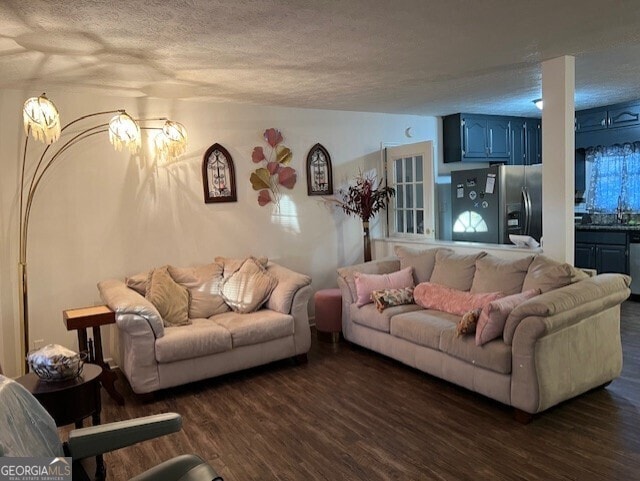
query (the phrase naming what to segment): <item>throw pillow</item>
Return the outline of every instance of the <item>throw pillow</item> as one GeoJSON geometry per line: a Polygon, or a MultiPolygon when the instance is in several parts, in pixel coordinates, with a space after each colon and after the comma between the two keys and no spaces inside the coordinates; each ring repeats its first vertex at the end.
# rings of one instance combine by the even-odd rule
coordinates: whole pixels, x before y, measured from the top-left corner
{"type": "Polygon", "coordinates": [[[466,312],[458,323],[456,327],[456,337],[463,335],[475,333],[476,329],[476,326],[482,310],[478,308],[466,312]]]}
{"type": "Polygon", "coordinates": [[[415,303],[426,309],[432,309],[462,316],[470,310],[481,308],[502,296],[500,292],[473,294],[469,292],[454,289],[430,282],[426,282],[418,285],[414,290],[414,297],[415,303]]]}
{"type": "Polygon", "coordinates": [[[410,304],[414,303],[413,293],[414,287],[404,287],[406,288],[377,290],[372,292],[371,296],[378,312],[381,312],[388,307],[410,304]]]}
{"type": "Polygon", "coordinates": [[[226,279],[241,268],[247,259],[251,258],[258,262],[262,267],[266,268],[268,263],[268,257],[255,257],[251,256],[244,258],[230,258],[218,256],[213,260],[217,263],[221,263],[223,267],[223,277],[226,279]]]}
{"type": "Polygon", "coordinates": [[[507,295],[519,293],[522,291],[522,286],[529,267],[534,257],[530,256],[518,259],[502,259],[492,255],[488,255],[477,260],[475,273],[471,287],[471,292],[474,293],[496,291],[500,291],[507,295]]]}
{"type": "Polygon", "coordinates": [[[408,248],[401,246],[395,246],[394,250],[395,254],[400,260],[400,268],[412,267],[414,280],[416,285],[422,282],[426,282],[430,281],[435,264],[436,259],[436,255],[439,250],[444,250],[449,251],[449,249],[443,249],[435,248],[423,250],[419,250],[408,248]]]}
{"type": "Polygon", "coordinates": [[[507,296],[497,300],[493,301],[484,307],[479,318],[476,330],[476,345],[480,346],[492,340],[502,336],[506,321],[510,313],[519,305],[525,301],[540,294],[540,289],[531,289],[518,294],[507,296]]]}
{"type": "Polygon", "coordinates": [[[468,255],[458,254],[448,250],[438,250],[434,268],[429,282],[438,284],[461,291],[469,291],[473,282],[476,266],[476,261],[486,255],[486,251],[468,255]]]}
{"type": "Polygon", "coordinates": [[[560,263],[543,255],[538,255],[531,264],[525,277],[522,288],[523,291],[534,289],[540,289],[542,293],[562,287],[570,284],[574,273],[572,266],[566,263],[560,263]]]}
{"type": "Polygon", "coordinates": [[[387,274],[366,274],[358,272],[354,273],[357,298],[356,305],[360,307],[372,302],[371,293],[376,290],[410,287],[414,287],[414,285],[411,266],[396,272],[387,274]]]}
{"type": "Polygon", "coordinates": [[[161,316],[165,327],[178,326],[192,324],[188,317],[189,301],[189,291],[175,282],[170,275],[168,271],[168,266],[163,267],[154,269],[150,272],[147,284],[147,290],[145,296],[156,308],[161,316]]]}
{"type": "Polygon", "coordinates": [[[224,313],[230,310],[220,293],[223,279],[223,266],[219,263],[212,263],[206,265],[182,268],[170,266],[168,268],[169,273],[174,281],[188,289],[190,293],[189,316],[190,319],[202,318],[208,318],[214,315],[224,313]]]}
{"type": "Polygon", "coordinates": [[[147,284],[150,272],[148,271],[129,276],[125,278],[125,284],[130,288],[134,290],[143,296],[146,296],[147,284]]]}
{"type": "Polygon", "coordinates": [[[223,281],[221,290],[221,294],[225,301],[234,312],[243,313],[248,313],[256,311],[265,303],[277,284],[277,279],[266,271],[262,263],[253,257],[248,257],[237,270],[223,281]]]}

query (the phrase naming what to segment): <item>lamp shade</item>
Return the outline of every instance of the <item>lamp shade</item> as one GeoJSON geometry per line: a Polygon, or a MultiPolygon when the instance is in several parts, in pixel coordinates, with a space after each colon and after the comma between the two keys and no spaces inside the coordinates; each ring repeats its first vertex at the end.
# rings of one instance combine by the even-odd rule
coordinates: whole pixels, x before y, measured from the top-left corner
{"type": "Polygon", "coordinates": [[[187,133],[185,127],[178,122],[167,120],[162,129],[155,137],[155,147],[158,154],[166,158],[175,158],[185,153],[187,145],[187,133]]]}
{"type": "Polygon", "coordinates": [[[24,128],[27,135],[31,131],[33,138],[46,144],[51,144],[59,138],[61,130],[59,113],[55,105],[43,94],[42,96],[29,98],[24,104],[23,111],[24,128]]]}
{"type": "Polygon", "coordinates": [[[109,123],[109,139],[115,149],[119,151],[126,147],[132,154],[137,153],[141,146],[141,139],[140,128],[134,119],[125,112],[122,112],[111,119],[109,123]]]}

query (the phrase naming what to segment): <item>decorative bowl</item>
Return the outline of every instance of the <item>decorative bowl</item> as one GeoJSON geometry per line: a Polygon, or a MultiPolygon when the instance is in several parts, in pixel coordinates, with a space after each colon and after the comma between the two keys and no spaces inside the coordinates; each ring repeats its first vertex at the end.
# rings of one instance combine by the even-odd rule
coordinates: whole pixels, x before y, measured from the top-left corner
{"type": "Polygon", "coordinates": [[[33,372],[43,381],[61,381],[73,379],[81,374],[86,353],[79,354],[60,345],[54,344],[49,344],[36,351],[30,352],[27,357],[28,364],[33,372]]]}

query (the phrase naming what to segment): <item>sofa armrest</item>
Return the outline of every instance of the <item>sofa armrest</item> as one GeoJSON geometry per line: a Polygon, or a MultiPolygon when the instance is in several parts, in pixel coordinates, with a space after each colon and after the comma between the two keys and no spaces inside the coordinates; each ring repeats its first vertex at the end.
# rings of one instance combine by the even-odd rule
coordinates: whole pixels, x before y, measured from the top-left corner
{"type": "Polygon", "coordinates": [[[311,279],[308,275],[301,274],[289,269],[274,263],[269,263],[266,270],[275,277],[279,282],[271,294],[266,304],[266,308],[286,314],[291,313],[294,296],[300,289],[311,284],[311,279]]]}
{"type": "Polygon", "coordinates": [[[620,305],[629,295],[629,278],[623,275],[603,274],[544,294],[532,299],[537,301],[523,308],[517,317],[523,316],[515,327],[512,343],[511,405],[528,413],[536,413],[613,380],[620,375],[622,368],[622,350],[620,334],[620,305]]]}
{"type": "Polygon", "coordinates": [[[535,332],[531,332],[532,341],[540,337],[576,323],[583,319],[620,304],[630,296],[630,277],[620,274],[601,274],[596,276],[547,292],[526,301],[514,309],[507,319],[503,335],[506,344],[511,345],[517,330],[524,319],[531,317],[539,320],[529,326],[529,330],[533,328],[535,332]]]}
{"type": "Polygon", "coordinates": [[[296,291],[292,300],[290,313],[294,320],[294,335],[295,351],[296,355],[307,353],[311,345],[311,332],[308,315],[308,305],[312,292],[311,285],[306,285],[296,291]]]}
{"type": "MultiPolygon", "coordinates": [[[[355,284],[354,273],[358,272],[368,274],[384,274],[398,271],[400,268],[400,260],[394,257],[390,257],[350,266],[348,266],[337,269],[339,279],[343,279],[349,289],[349,295],[346,299],[354,302],[357,297],[355,284]]],[[[345,298],[346,291],[342,291],[343,299],[345,298]]]]}
{"type": "Polygon", "coordinates": [[[98,289],[102,299],[116,314],[117,323],[119,328],[126,331],[135,330],[139,330],[139,326],[131,325],[137,319],[144,319],[156,338],[161,338],[164,334],[164,327],[162,319],[159,313],[153,304],[134,290],[127,287],[125,283],[116,279],[109,279],[98,283],[98,289]]]}

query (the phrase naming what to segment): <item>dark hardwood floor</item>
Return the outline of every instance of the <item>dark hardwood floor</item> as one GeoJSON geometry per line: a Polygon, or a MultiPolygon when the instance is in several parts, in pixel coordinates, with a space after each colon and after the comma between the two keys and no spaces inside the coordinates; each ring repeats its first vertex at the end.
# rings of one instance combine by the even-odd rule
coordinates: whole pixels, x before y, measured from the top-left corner
{"type": "Polygon", "coordinates": [[[123,408],[103,393],[103,421],[113,421],[169,411],[183,414],[183,431],[105,455],[109,480],[124,480],[172,456],[184,453],[196,453],[211,463],[227,481],[274,480],[581,480],[639,480],[640,472],[640,303],[627,302],[623,306],[622,335],[625,361],[623,375],[604,389],[595,390],[547,411],[525,426],[514,421],[510,408],[366,350],[343,342],[336,346],[313,341],[308,363],[300,365],[287,361],[158,393],[153,401],[144,405],[121,381],[117,385],[127,400],[123,408]]]}

